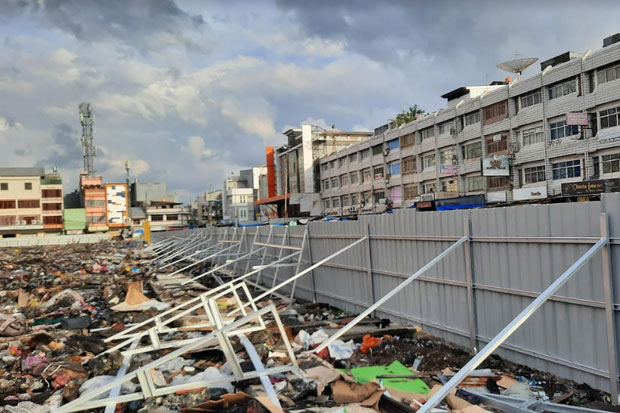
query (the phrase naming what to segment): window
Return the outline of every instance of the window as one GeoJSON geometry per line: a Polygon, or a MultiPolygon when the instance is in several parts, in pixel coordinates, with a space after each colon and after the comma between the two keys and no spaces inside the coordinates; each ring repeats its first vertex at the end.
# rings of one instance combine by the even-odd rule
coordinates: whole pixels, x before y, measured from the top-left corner
{"type": "Polygon", "coordinates": [[[399,162],[395,162],[388,165],[388,171],[391,176],[397,176],[401,174],[401,163],[399,162]]]}
{"type": "Polygon", "coordinates": [[[324,199],[325,210],[326,209],[330,209],[331,207],[330,199],[324,199]]]}
{"type": "Polygon", "coordinates": [[[545,139],[542,127],[535,127],[537,128],[526,129],[521,132],[522,140],[522,145],[524,146],[531,145],[537,143],[544,142],[545,139]]]}
{"type": "Polygon", "coordinates": [[[546,180],[545,172],[545,168],[544,164],[539,166],[523,168],[523,184],[531,184],[533,183],[542,182],[546,180]]]}
{"type": "Polygon", "coordinates": [[[13,200],[0,200],[0,209],[15,209],[16,206],[16,202],[13,200]]]}
{"type": "Polygon", "coordinates": [[[416,171],[416,157],[414,156],[410,156],[412,157],[403,158],[402,163],[402,172],[403,174],[410,173],[415,173],[416,171]]]}
{"type": "Polygon", "coordinates": [[[346,162],[346,157],[342,157],[338,159],[338,166],[339,168],[344,166],[346,162]]]}
{"type": "Polygon", "coordinates": [[[0,216],[0,226],[10,226],[15,225],[16,219],[16,217],[14,216],[0,216]]]}
{"type": "Polygon", "coordinates": [[[331,188],[338,188],[339,186],[339,178],[337,177],[332,177],[331,180],[331,188]]]}
{"type": "Polygon", "coordinates": [[[496,189],[508,187],[510,184],[510,178],[508,177],[503,176],[501,177],[489,177],[488,180],[488,185],[489,189],[496,189]]]}
{"type": "Polygon", "coordinates": [[[415,141],[415,133],[410,133],[400,137],[400,145],[401,147],[405,147],[414,145],[415,141]]]}
{"type": "Polygon", "coordinates": [[[554,163],[552,166],[553,179],[555,180],[579,177],[581,176],[581,160],[573,160],[564,162],[554,163]]]}
{"type": "Polygon", "coordinates": [[[31,182],[27,182],[25,183],[24,184],[24,189],[27,190],[32,190],[32,184],[31,182]]]}
{"type": "MultiPolygon", "coordinates": [[[[177,214],[166,215],[166,221],[177,221],[179,218],[177,214]]],[[[245,209],[240,209],[241,212],[246,212],[246,218],[247,216],[247,210],[245,209]]]]}
{"type": "Polygon", "coordinates": [[[548,87],[548,92],[550,100],[576,92],[577,90],[576,79],[573,78],[568,80],[557,83],[548,87]]]}
{"type": "Polygon", "coordinates": [[[374,192],[374,200],[376,204],[380,202],[380,200],[385,199],[385,193],[384,191],[374,192]]]}
{"type": "Polygon", "coordinates": [[[363,181],[364,183],[373,181],[372,180],[372,176],[371,171],[370,169],[365,169],[362,173],[363,177],[363,181]]]}
{"type": "Polygon", "coordinates": [[[43,224],[53,224],[58,225],[63,223],[62,216],[44,216],[43,219],[43,224]]]}
{"type": "Polygon", "coordinates": [[[382,154],[383,152],[383,144],[379,144],[372,147],[372,154],[375,155],[382,154]]]}
{"type": "Polygon", "coordinates": [[[538,104],[542,102],[542,94],[540,90],[537,90],[521,96],[520,99],[520,105],[521,109],[538,104]]]}
{"type": "Polygon", "coordinates": [[[620,153],[617,154],[605,155],[602,156],[603,173],[607,173],[620,172],[620,153]]]}
{"type": "Polygon", "coordinates": [[[578,125],[566,125],[566,121],[559,121],[561,122],[550,123],[550,136],[551,140],[560,139],[569,136],[578,134],[578,125]]]}
{"type": "Polygon", "coordinates": [[[333,208],[338,208],[340,205],[340,199],[338,198],[332,198],[332,204],[333,208]]]}
{"type": "Polygon", "coordinates": [[[372,197],[372,193],[370,192],[364,192],[362,195],[362,205],[369,205],[371,202],[372,197]]]}
{"type": "Polygon", "coordinates": [[[369,158],[370,154],[370,149],[365,149],[361,151],[360,150],[361,158],[362,160],[367,159],[369,158]]]}
{"type": "Polygon", "coordinates": [[[359,173],[357,172],[354,172],[350,173],[350,183],[351,185],[355,185],[359,183],[359,173]]]}
{"type": "Polygon", "coordinates": [[[60,189],[43,189],[42,192],[42,197],[45,198],[58,198],[62,197],[62,190],[60,189]]]}
{"type": "Polygon", "coordinates": [[[346,174],[342,175],[341,175],[340,179],[341,187],[347,186],[348,184],[348,175],[346,174]]]}
{"type": "Polygon", "coordinates": [[[88,200],[85,202],[86,206],[87,207],[105,207],[106,205],[104,200],[88,200]]]}
{"type": "Polygon", "coordinates": [[[506,118],[507,118],[507,101],[503,101],[498,103],[497,103],[484,108],[483,110],[484,114],[484,125],[486,125],[497,122],[506,118]]]}
{"type": "Polygon", "coordinates": [[[163,215],[151,215],[151,221],[163,221],[164,219],[163,220],[163,215]]]}
{"type": "Polygon", "coordinates": [[[617,107],[599,112],[600,116],[601,129],[617,126],[620,124],[620,107],[617,107]]]}
{"type": "Polygon", "coordinates": [[[436,184],[433,180],[433,182],[429,182],[425,183],[422,184],[423,193],[427,194],[436,192],[436,184]]]}
{"type": "Polygon", "coordinates": [[[378,168],[374,168],[373,172],[375,181],[376,180],[381,179],[383,178],[384,168],[382,167],[376,167],[378,168]]]}
{"type": "Polygon", "coordinates": [[[457,180],[455,179],[445,179],[441,181],[441,191],[444,192],[458,192],[458,187],[457,180]]]}
{"type": "Polygon", "coordinates": [[[42,210],[45,211],[59,211],[62,209],[61,206],[63,204],[57,203],[43,203],[42,206],[42,210]]]}
{"type": "Polygon", "coordinates": [[[486,150],[487,154],[490,154],[503,151],[507,151],[508,147],[508,133],[499,133],[501,134],[489,135],[486,138],[486,150]]]}
{"type": "Polygon", "coordinates": [[[347,195],[341,197],[341,205],[344,207],[348,207],[349,205],[349,196],[347,195]]]}
{"type": "Polygon", "coordinates": [[[328,163],[325,163],[321,164],[321,170],[324,172],[328,170],[329,169],[329,165],[328,163]]]}
{"type": "Polygon", "coordinates": [[[387,146],[390,151],[399,149],[399,146],[400,142],[398,138],[394,139],[393,139],[387,142],[387,146]]]}
{"type": "Polygon", "coordinates": [[[38,208],[40,207],[40,203],[39,200],[18,200],[18,208],[38,208]]]}
{"type": "Polygon", "coordinates": [[[330,169],[334,169],[336,166],[336,160],[333,160],[329,162],[330,166],[330,169]]]}
{"type": "Polygon", "coordinates": [[[482,176],[470,176],[468,177],[467,178],[467,191],[472,192],[478,191],[482,191],[484,188],[484,177],[482,176]]]}
{"type": "Polygon", "coordinates": [[[323,185],[323,190],[325,190],[329,189],[329,179],[325,179],[325,181],[324,179],[322,183],[323,185]]]}
{"type": "Polygon", "coordinates": [[[440,152],[440,164],[443,165],[449,165],[456,164],[456,159],[453,159],[453,156],[456,157],[456,153],[450,148],[451,149],[447,149],[440,152]]]}
{"type": "Polygon", "coordinates": [[[423,170],[434,168],[435,164],[435,154],[428,154],[430,155],[423,156],[423,170]]]}
{"type": "Polygon", "coordinates": [[[434,136],[434,129],[435,128],[431,127],[421,131],[421,138],[422,140],[426,139],[431,138],[434,136]]]}
{"type": "Polygon", "coordinates": [[[620,65],[616,65],[611,67],[605,68],[598,71],[598,84],[609,82],[615,80],[620,79],[620,65]]]}
{"type": "Polygon", "coordinates": [[[407,200],[414,199],[418,194],[418,185],[416,184],[408,184],[404,186],[404,199],[407,200]]]}
{"type": "Polygon", "coordinates": [[[0,183],[0,190],[8,190],[8,183],[0,183]]]}
{"type": "Polygon", "coordinates": [[[477,111],[465,115],[464,119],[465,123],[465,126],[469,126],[480,122],[480,113],[481,112],[477,111]]]}
{"type": "Polygon", "coordinates": [[[467,144],[463,146],[462,151],[463,155],[463,159],[467,160],[481,157],[481,143],[479,140],[478,142],[467,144]]]}
{"type": "Polygon", "coordinates": [[[449,133],[452,126],[452,121],[449,121],[441,123],[438,126],[439,135],[447,134],[449,133]]]}
{"type": "Polygon", "coordinates": [[[359,194],[351,194],[351,205],[358,205],[359,203],[359,194]]]}
{"type": "Polygon", "coordinates": [[[358,153],[356,152],[349,155],[349,162],[356,162],[357,160],[358,153]]]}

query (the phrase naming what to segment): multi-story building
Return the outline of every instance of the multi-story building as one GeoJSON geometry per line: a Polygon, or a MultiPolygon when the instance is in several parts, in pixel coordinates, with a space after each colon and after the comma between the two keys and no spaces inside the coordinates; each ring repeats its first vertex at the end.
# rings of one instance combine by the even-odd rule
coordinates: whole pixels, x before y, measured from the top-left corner
{"type": "MultiPolygon", "coordinates": [[[[189,226],[189,222],[191,215],[190,208],[182,206],[182,204],[178,202],[160,201],[151,201],[149,206],[146,209],[145,219],[150,220],[150,230],[154,232],[161,231],[185,229],[189,226]]],[[[142,217],[140,215],[140,222],[135,224],[136,226],[140,225],[143,227],[142,217]]]]}
{"type": "Polygon", "coordinates": [[[99,232],[108,230],[107,219],[106,190],[101,176],[88,176],[86,172],[82,172],[80,178],[80,185],[83,197],[83,202],[85,209],[87,228],[88,232],[99,232]]]}
{"type": "Polygon", "coordinates": [[[107,224],[109,228],[120,229],[129,227],[129,202],[128,185],[124,183],[108,183],[105,185],[106,193],[106,204],[107,210],[106,214],[107,220],[107,224]]]}
{"type": "Polygon", "coordinates": [[[60,176],[56,173],[46,175],[43,168],[0,168],[0,237],[13,237],[30,234],[42,235],[46,232],[62,232],[63,226],[62,212],[63,208],[62,183],[60,176]]]}
{"type": "Polygon", "coordinates": [[[380,211],[390,206],[429,208],[465,207],[485,203],[523,201],[539,199],[596,195],[603,191],[620,191],[620,43],[605,39],[603,49],[582,53],[568,52],[541,63],[541,73],[526,79],[508,79],[487,86],[461,87],[443,95],[447,100],[447,107],[399,127],[388,125],[377,129],[372,139],[320,158],[321,190],[324,212],[331,214],[348,214],[363,211],[380,211]]]}
{"type": "Polygon", "coordinates": [[[222,190],[213,190],[200,195],[196,199],[196,201],[192,203],[192,212],[193,220],[199,224],[213,224],[218,222],[221,220],[222,196],[222,190]]]}
{"type": "Polygon", "coordinates": [[[167,182],[141,182],[136,177],[135,182],[131,183],[131,188],[130,192],[131,200],[131,206],[147,206],[152,201],[161,201],[178,202],[178,196],[174,193],[172,194],[168,192],[167,182]]]}
{"type": "MultiPolygon", "coordinates": [[[[277,194],[261,201],[261,205],[276,204],[285,216],[295,217],[308,216],[316,216],[321,214],[320,178],[318,166],[318,160],[332,153],[369,138],[373,134],[369,132],[351,132],[334,129],[328,130],[309,124],[304,124],[298,129],[290,129],[284,132],[287,139],[287,144],[275,149],[275,165],[274,172],[276,176],[277,194]]],[[[267,166],[269,175],[269,154],[267,154],[267,166]]]]}
{"type": "Polygon", "coordinates": [[[257,186],[260,180],[261,171],[265,167],[258,167],[240,171],[239,175],[234,175],[229,177],[225,180],[222,192],[222,216],[223,222],[230,223],[236,223],[252,221],[256,221],[255,205],[256,195],[259,190],[254,188],[255,182],[257,186]]]}

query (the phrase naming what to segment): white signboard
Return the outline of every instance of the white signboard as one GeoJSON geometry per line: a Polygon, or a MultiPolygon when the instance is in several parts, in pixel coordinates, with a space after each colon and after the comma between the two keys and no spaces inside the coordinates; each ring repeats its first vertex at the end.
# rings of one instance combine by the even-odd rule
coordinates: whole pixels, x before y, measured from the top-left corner
{"type": "Polygon", "coordinates": [[[620,138],[620,126],[614,126],[616,127],[612,127],[599,130],[596,136],[600,140],[606,140],[620,138]]]}
{"type": "Polygon", "coordinates": [[[566,114],[566,124],[569,125],[578,125],[587,126],[589,125],[588,118],[588,114],[584,112],[570,112],[566,114]]]}
{"type": "Polygon", "coordinates": [[[509,161],[506,155],[494,155],[494,156],[482,158],[482,176],[509,176],[510,174],[509,161]]]}
{"type": "Polygon", "coordinates": [[[547,197],[547,190],[546,186],[538,186],[536,187],[531,187],[515,189],[513,191],[513,201],[536,199],[543,199],[547,197]]]}
{"type": "Polygon", "coordinates": [[[487,195],[487,202],[506,202],[507,198],[507,192],[505,191],[499,191],[495,192],[488,192],[487,195]]]}

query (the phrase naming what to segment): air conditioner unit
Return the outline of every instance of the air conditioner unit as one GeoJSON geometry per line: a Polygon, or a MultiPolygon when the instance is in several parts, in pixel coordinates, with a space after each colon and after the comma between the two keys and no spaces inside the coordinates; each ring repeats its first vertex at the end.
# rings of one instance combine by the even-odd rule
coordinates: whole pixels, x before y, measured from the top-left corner
{"type": "Polygon", "coordinates": [[[17,220],[12,224],[15,226],[19,226],[20,224],[20,222],[21,221],[17,220]]]}
{"type": "Polygon", "coordinates": [[[27,225],[27,221],[26,220],[22,220],[20,221],[21,225],[27,225]]]}
{"type": "Polygon", "coordinates": [[[349,208],[349,212],[356,212],[357,210],[358,209],[354,206],[353,206],[349,208]]]}
{"type": "Polygon", "coordinates": [[[378,200],[378,204],[383,205],[387,204],[387,198],[381,198],[378,200]]]}
{"type": "Polygon", "coordinates": [[[386,156],[390,153],[390,149],[388,148],[384,150],[383,155],[386,156]]]}

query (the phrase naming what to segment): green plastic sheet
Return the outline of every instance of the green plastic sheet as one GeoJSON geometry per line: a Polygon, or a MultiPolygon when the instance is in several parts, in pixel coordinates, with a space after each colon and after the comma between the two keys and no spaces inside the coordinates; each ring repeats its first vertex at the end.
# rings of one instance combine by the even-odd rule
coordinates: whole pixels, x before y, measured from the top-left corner
{"type": "MultiPolygon", "coordinates": [[[[414,373],[399,361],[395,361],[387,366],[373,366],[353,368],[350,372],[358,383],[363,384],[374,379],[378,376],[389,375],[410,375],[414,373]]],[[[418,378],[413,379],[405,378],[382,378],[383,386],[414,393],[426,394],[431,390],[424,381],[418,378]]],[[[341,371],[346,372],[342,368],[341,371]]]]}

